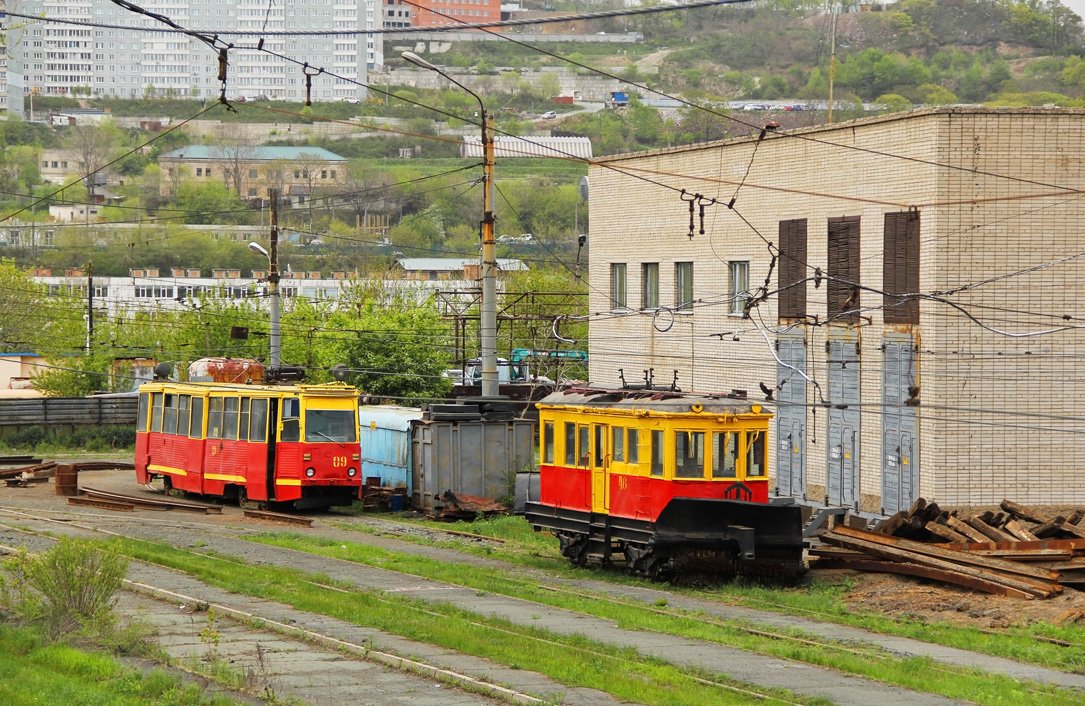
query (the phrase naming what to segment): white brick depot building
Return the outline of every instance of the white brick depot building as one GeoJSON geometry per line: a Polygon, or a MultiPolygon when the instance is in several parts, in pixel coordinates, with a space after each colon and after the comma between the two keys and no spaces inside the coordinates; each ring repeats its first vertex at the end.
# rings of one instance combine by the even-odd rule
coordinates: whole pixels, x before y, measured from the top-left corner
{"type": "Polygon", "coordinates": [[[876,512],[893,512],[921,496],[946,504],[990,504],[1008,498],[1027,503],[1058,505],[1085,504],[1085,191],[1085,111],[1081,110],[936,108],[790,132],[598,160],[591,168],[590,370],[592,382],[617,385],[620,368],[630,383],[642,382],[645,369],[654,368],[656,385],[668,386],[675,370],[682,390],[747,392],[752,399],[766,398],[759,386],[771,389],[776,416],[770,463],[778,493],[876,512]],[[742,316],[747,301],[767,280],[767,296],[742,316]]]}

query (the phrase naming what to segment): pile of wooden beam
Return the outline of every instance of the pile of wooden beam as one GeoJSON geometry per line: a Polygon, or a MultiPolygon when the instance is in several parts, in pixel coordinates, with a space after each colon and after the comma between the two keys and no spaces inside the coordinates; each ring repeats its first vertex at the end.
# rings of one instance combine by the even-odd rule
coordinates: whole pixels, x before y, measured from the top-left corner
{"type": "Polygon", "coordinates": [[[1051,516],[1009,501],[1002,502],[1000,513],[989,512],[965,517],[941,509],[920,499],[910,510],[896,514],[872,531],[839,526],[821,537],[822,542],[836,548],[813,548],[811,568],[842,568],[914,575],[964,586],[987,592],[1024,598],[1046,598],[1058,594],[1067,586],[1085,589],[1085,529],[1076,526],[1085,513],[1074,513],[1069,517],[1051,516]]]}
{"type": "Polygon", "coordinates": [[[941,510],[936,503],[928,503],[921,497],[909,510],[896,513],[875,529],[878,533],[923,541],[940,541],[954,543],[1036,541],[1049,538],[1085,538],[1085,528],[1077,526],[1085,516],[1085,510],[1077,509],[1067,517],[1050,515],[1005,499],[1001,504],[1002,512],[989,512],[964,516],[941,510]]]}

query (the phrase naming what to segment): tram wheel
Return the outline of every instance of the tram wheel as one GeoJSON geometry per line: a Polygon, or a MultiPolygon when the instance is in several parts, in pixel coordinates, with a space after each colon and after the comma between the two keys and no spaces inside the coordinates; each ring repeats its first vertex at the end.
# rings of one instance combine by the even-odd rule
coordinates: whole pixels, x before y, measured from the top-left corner
{"type": "Polygon", "coordinates": [[[242,487],[238,489],[237,495],[239,507],[248,510],[267,510],[267,502],[251,500],[248,498],[246,489],[242,487]]]}
{"type": "Polygon", "coordinates": [[[567,558],[574,566],[584,566],[587,558],[588,540],[587,535],[576,533],[566,533],[562,532],[557,534],[560,544],[561,554],[567,558]]]}

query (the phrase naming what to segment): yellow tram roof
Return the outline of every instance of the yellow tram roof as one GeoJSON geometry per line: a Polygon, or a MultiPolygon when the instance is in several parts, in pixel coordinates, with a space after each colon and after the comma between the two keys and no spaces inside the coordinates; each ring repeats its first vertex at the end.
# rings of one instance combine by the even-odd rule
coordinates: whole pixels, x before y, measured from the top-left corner
{"type": "Polygon", "coordinates": [[[762,410],[762,405],[743,397],[707,393],[703,394],[674,392],[663,390],[639,390],[608,388],[571,388],[552,393],[535,404],[541,409],[580,409],[618,414],[664,416],[737,415],[760,415],[771,417],[773,413],[762,410]]]}
{"type": "Polygon", "coordinates": [[[139,392],[151,392],[168,390],[182,394],[199,394],[212,391],[239,394],[301,394],[313,396],[325,395],[338,396],[351,395],[356,396],[360,393],[355,387],[339,382],[316,384],[268,385],[260,384],[246,384],[211,382],[181,382],[163,380],[145,383],[139,387],[139,392]]]}

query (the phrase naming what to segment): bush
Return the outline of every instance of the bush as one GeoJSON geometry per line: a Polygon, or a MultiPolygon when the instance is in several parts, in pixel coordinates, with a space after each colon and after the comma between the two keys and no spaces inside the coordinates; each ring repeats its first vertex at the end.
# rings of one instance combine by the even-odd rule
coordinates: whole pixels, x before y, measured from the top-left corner
{"type": "Polygon", "coordinates": [[[23,551],[15,557],[4,561],[3,566],[11,580],[4,584],[0,599],[5,607],[26,622],[40,623],[47,634],[54,638],[81,633],[93,636],[115,634],[117,620],[113,612],[117,593],[128,570],[129,560],[115,550],[91,541],[62,537],[53,548],[39,555],[30,555],[23,551]]]}
{"type": "Polygon", "coordinates": [[[82,448],[94,452],[106,452],[134,447],[136,435],[135,428],[127,426],[109,426],[78,429],[71,431],[52,429],[40,426],[33,426],[22,430],[4,439],[5,444],[13,448],[32,450],[43,444],[69,448],[82,448]]]}
{"type": "Polygon", "coordinates": [[[46,429],[40,426],[32,426],[17,432],[6,438],[6,442],[11,446],[17,448],[21,447],[32,448],[45,441],[48,435],[46,429]]]}

